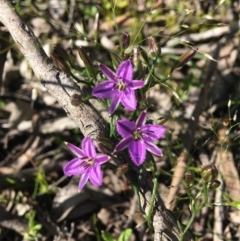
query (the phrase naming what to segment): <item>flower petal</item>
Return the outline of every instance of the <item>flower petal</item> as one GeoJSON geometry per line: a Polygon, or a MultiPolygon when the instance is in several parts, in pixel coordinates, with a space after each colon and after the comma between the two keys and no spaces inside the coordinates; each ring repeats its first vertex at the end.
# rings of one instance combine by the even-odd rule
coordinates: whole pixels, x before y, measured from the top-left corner
{"type": "Polygon", "coordinates": [[[109,114],[112,115],[117,108],[120,102],[120,98],[118,94],[113,98],[113,99],[111,104],[109,108],[109,114]]]}
{"type": "Polygon", "coordinates": [[[82,149],[83,149],[87,156],[92,158],[95,159],[95,158],[97,154],[96,155],[96,150],[94,145],[90,137],[85,137],[82,141],[82,149]]]}
{"type": "Polygon", "coordinates": [[[110,80],[115,80],[116,78],[116,76],[114,72],[106,66],[102,64],[99,64],[99,67],[100,69],[106,77],[110,80]]]}
{"type": "Polygon", "coordinates": [[[108,161],[109,161],[110,157],[108,155],[102,154],[98,154],[96,158],[95,156],[95,162],[96,162],[100,165],[108,161]]]}
{"type": "Polygon", "coordinates": [[[86,157],[86,155],[83,150],[74,145],[70,143],[66,143],[67,147],[71,150],[72,153],[78,157],[83,158],[81,157],[86,157]]]}
{"type": "Polygon", "coordinates": [[[133,75],[133,68],[132,64],[130,60],[126,60],[122,62],[121,62],[116,72],[116,76],[122,78],[125,83],[125,81],[127,82],[132,81],[133,75]]]}
{"type": "Polygon", "coordinates": [[[92,95],[96,97],[106,99],[111,98],[116,95],[116,92],[119,92],[115,89],[114,88],[116,83],[113,81],[102,81],[104,82],[100,82],[98,85],[94,87],[92,91],[92,95]]]}
{"type": "Polygon", "coordinates": [[[145,146],[149,152],[150,152],[158,156],[163,156],[163,154],[161,150],[154,144],[149,142],[145,142],[145,146]]]}
{"type": "Polygon", "coordinates": [[[133,90],[137,89],[142,88],[145,84],[143,81],[139,80],[135,80],[133,81],[129,84],[129,88],[130,86],[133,90]]]}
{"type": "Polygon", "coordinates": [[[121,95],[120,100],[123,106],[127,109],[132,111],[136,110],[137,101],[136,100],[135,94],[133,90],[131,88],[127,87],[124,91],[121,92],[121,95]]]}
{"type": "Polygon", "coordinates": [[[147,124],[141,128],[142,134],[142,136],[145,141],[152,142],[159,139],[161,137],[165,134],[166,130],[163,126],[154,124],[147,124]]]}
{"type": "Polygon", "coordinates": [[[117,151],[121,151],[127,147],[128,147],[129,144],[132,140],[133,142],[132,136],[130,136],[128,137],[123,139],[115,146],[115,150],[117,151]]]}
{"type": "Polygon", "coordinates": [[[80,179],[78,189],[81,190],[82,190],[83,186],[84,187],[87,182],[89,178],[89,172],[84,172],[86,173],[83,173],[80,179]]]}
{"type": "Polygon", "coordinates": [[[139,116],[136,122],[137,129],[138,128],[144,126],[146,122],[147,118],[147,112],[146,111],[142,111],[139,116]]]}
{"type": "Polygon", "coordinates": [[[128,119],[125,119],[117,121],[117,123],[116,128],[118,133],[124,138],[130,136],[132,136],[134,130],[137,128],[135,123],[128,120],[128,119]]]}
{"type": "Polygon", "coordinates": [[[85,172],[85,170],[83,166],[80,164],[82,163],[81,159],[77,158],[74,158],[74,159],[65,164],[63,168],[63,171],[65,175],[70,176],[79,175],[85,172]]]}
{"type": "Polygon", "coordinates": [[[91,183],[95,186],[99,186],[102,185],[102,172],[100,167],[101,166],[97,164],[93,166],[90,172],[90,175],[89,175],[91,183]]]}
{"type": "Polygon", "coordinates": [[[137,140],[139,141],[132,141],[129,145],[129,153],[132,160],[137,166],[140,166],[144,161],[146,157],[146,150],[145,143],[141,140],[137,140]]]}

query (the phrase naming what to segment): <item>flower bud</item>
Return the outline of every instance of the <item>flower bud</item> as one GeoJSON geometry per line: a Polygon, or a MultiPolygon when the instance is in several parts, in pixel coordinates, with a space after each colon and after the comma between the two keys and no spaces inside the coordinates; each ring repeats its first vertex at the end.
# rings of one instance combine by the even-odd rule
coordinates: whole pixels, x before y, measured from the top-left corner
{"type": "Polygon", "coordinates": [[[58,70],[63,71],[67,73],[71,72],[70,71],[70,68],[67,63],[56,54],[55,53],[51,53],[50,55],[53,62],[55,66],[58,70]]]}
{"type": "Polygon", "coordinates": [[[95,73],[93,64],[89,57],[85,51],[84,48],[80,47],[77,48],[77,49],[80,57],[84,64],[89,74],[92,74],[90,75],[95,76],[95,73]]]}
{"type": "Polygon", "coordinates": [[[192,186],[194,184],[195,174],[193,172],[189,171],[187,171],[184,176],[184,181],[186,182],[187,186],[192,186]]]}
{"type": "Polygon", "coordinates": [[[215,165],[213,164],[208,164],[210,165],[203,166],[201,170],[201,175],[204,181],[207,182],[212,182],[216,179],[218,175],[218,171],[215,165]]]}
{"type": "Polygon", "coordinates": [[[140,46],[139,47],[139,52],[141,57],[144,61],[146,63],[149,65],[149,60],[147,52],[140,46]]]}
{"type": "Polygon", "coordinates": [[[107,138],[101,137],[100,137],[97,142],[97,146],[99,151],[103,153],[111,153],[113,150],[114,149],[113,142],[107,138]]]}
{"type": "Polygon", "coordinates": [[[155,124],[162,125],[168,121],[168,117],[159,117],[155,122],[155,124]]]}
{"type": "Polygon", "coordinates": [[[218,180],[214,180],[211,184],[210,182],[209,188],[211,189],[215,189],[218,188],[221,184],[222,183],[218,180]]]}
{"type": "Polygon", "coordinates": [[[76,107],[80,105],[82,101],[82,100],[81,96],[77,94],[73,94],[70,98],[71,104],[76,107]]]}
{"type": "Polygon", "coordinates": [[[130,37],[129,33],[128,33],[124,31],[123,30],[122,35],[121,42],[120,43],[121,47],[125,50],[129,47],[130,43],[130,37]]]}
{"type": "Polygon", "coordinates": [[[99,34],[99,13],[98,11],[95,15],[94,21],[92,26],[91,31],[89,34],[89,37],[91,37],[91,35],[94,36],[95,39],[97,39],[99,34]]]}
{"type": "Polygon", "coordinates": [[[124,164],[122,165],[117,168],[117,172],[116,172],[118,176],[121,176],[125,174],[128,170],[128,164],[124,164]]]}
{"type": "Polygon", "coordinates": [[[229,126],[229,119],[225,118],[222,123],[224,124],[222,125],[226,127],[229,126]]]}
{"type": "Polygon", "coordinates": [[[180,56],[179,58],[174,64],[170,72],[171,73],[172,73],[174,69],[183,67],[183,66],[193,58],[196,53],[198,49],[191,49],[189,50],[180,56]]]}
{"type": "Polygon", "coordinates": [[[134,46],[133,51],[133,60],[134,66],[137,66],[138,65],[140,61],[139,54],[139,46],[134,46]]]}
{"type": "Polygon", "coordinates": [[[133,49],[133,59],[134,69],[135,71],[139,71],[141,72],[143,66],[142,65],[142,60],[141,58],[142,54],[142,50],[140,46],[134,46],[133,49]]]}
{"type": "Polygon", "coordinates": [[[61,60],[66,61],[71,65],[72,65],[72,58],[67,52],[64,48],[62,48],[60,44],[56,44],[53,49],[52,52],[55,56],[59,57],[61,60]]]}
{"type": "Polygon", "coordinates": [[[161,50],[158,46],[156,42],[155,38],[151,37],[148,37],[148,41],[149,55],[154,58],[156,58],[159,54],[160,56],[161,50]]]}

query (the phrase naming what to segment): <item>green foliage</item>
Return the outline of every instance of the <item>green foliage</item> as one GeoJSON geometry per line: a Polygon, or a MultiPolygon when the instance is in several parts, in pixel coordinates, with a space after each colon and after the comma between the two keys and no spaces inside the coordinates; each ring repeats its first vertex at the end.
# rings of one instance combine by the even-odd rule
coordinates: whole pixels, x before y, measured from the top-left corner
{"type": "Polygon", "coordinates": [[[130,238],[132,234],[132,229],[128,229],[130,228],[126,229],[123,231],[122,232],[118,238],[117,239],[113,238],[111,234],[107,231],[102,231],[102,233],[101,234],[104,241],[128,241],[130,238]]]}
{"type": "Polygon", "coordinates": [[[41,224],[37,224],[35,221],[35,218],[36,212],[33,210],[29,211],[25,216],[28,220],[28,225],[29,229],[28,233],[24,233],[24,238],[28,240],[35,240],[42,237],[42,235],[38,232],[41,230],[42,226],[41,224]]]}
{"type": "Polygon", "coordinates": [[[227,202],[227,207],[228,205],[237,209],[240,210],[240,201],[236,201],[228,203],[227,202]]]}
{"type": "Polygon", "coordinates": [[[43,170],[42,166],[39,166],[36,173],[35,174],[35,182],[34,191],[32,195],[34,199],[37,195],[39,195],[47,193],[52,193],[53,191],[49,186],[48,182],[47,182],[44,169],[43,170]]]}
{"type": "Polygon", "coordinates": [[[0,100],[0,108],[3,108],[5,105],[4,101],[0,100]]]}
{"type": "Polygon", "coordinates": [[[128,241],[130,238],[132,234],[132,229],[127,228],[129,229],[124,230],[120,235],[117,241],[128,241]]]}

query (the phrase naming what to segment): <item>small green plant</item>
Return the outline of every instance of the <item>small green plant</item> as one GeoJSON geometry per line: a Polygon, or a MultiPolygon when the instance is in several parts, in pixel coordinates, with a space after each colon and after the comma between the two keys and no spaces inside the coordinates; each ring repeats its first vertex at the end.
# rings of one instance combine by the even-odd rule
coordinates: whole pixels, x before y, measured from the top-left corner
{"type": "Polygon", "coordinates": [[[102,231],[102,233],[101,234],[104,241],[128,241],[130,238],[132,234],[132,229],[128,228],[129,229],[125,229],[120,235],[117,239],[113,238],[111,234],[110,233],[106,231],[102,231]]]}
{"type": "Polygon", "coordinates": [[[43,236],[38,232],[42,227],[42,225],[35,222],[35,218],[36,212],[33,210],[29,211],[25,216],[28,220],[28,224],[29,230],[27,233],[24,233],[24,238],[28,240],[36,240],[36,238],[40,238],[43,236]]]}
{"type": "Polygon", "coordinates": [[[48,183],[46,178],[44,169],[41,167],[43,166],[39,166],[35,174],[35,185],[33,194],[33,198],[35,198],[37,195],[42,194],[49,192],[53,192],[53,189],[51,189],[48,183]]]}
{"type": "Polygon", "coordinates": [[[218,188],[221,184],[222,183],[220,181],[216,179],[218,175],[218,171],[215,165],[213,164],[208,164],[210,165],[203,166],[200,171],[201,177],[199,181],[199,185],[198,186],[195,182],[194,184],[195,179],[195,175],[192,171],[188,171],[185,173],[184,182],[186,189],[186,191],[190,201],[189,206],[191,212],[191,216],[188,222],[184,227],[180,225],[179,226],[179,227],[181,231],[181,236],[180,241],[184,240],[184,236],[185,234],[189,229],[195,219],[196,216],[205,206],[212,207],[216,204],[209,202],[208,191],[218,188]]]}

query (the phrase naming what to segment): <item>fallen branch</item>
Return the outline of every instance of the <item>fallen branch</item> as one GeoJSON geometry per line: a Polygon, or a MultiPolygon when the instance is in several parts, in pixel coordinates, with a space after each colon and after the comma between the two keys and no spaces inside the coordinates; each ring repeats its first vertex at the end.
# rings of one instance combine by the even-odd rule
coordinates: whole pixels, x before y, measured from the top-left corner
{"type": "Polygon", "coordinates": [[[71,104],[71,96],[75,94],[81,94],[79,87],[66,73],[60,71],[55,67],[42,48],[38,40],[29,26],[23,22],[19,15],[15,11],[8,1],[0,1],[0,20],[8,30],[15,41],[18,47],[32,68],[35,74],[41,81],[44,86],[52,96],[54,96],[65,111],[78,125],[84,136],[90,136],[96,143],[100,137],[106,137],[108,133],[108,126],[98,113],[93,107],[92,105],[83,103],[76,107],[71,104]]]}

